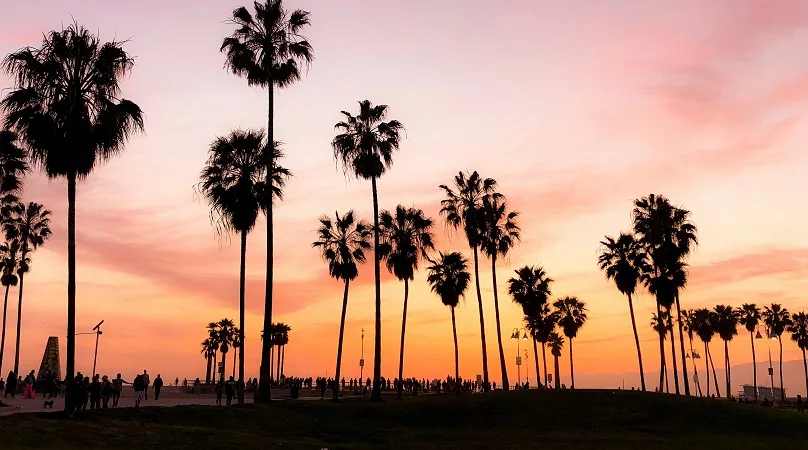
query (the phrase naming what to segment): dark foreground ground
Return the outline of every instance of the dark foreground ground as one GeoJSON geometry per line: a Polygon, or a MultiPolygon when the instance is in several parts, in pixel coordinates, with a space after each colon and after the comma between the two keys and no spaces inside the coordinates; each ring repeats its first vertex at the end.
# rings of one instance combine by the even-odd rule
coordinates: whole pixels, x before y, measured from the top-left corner
{"type": "Polygon", "coordinates": [[[579,391],[526,391],[463,396],[425,396],[374,403],[361,399],[346,400],[336,404],[326,401],[290,401],[242,408],[174,407],[111,410],[86,414],[72,421],[45,414],[19,414],[0,418],[0,448],[242,448],[521,448],[696,449],[808,449],[808,415],[800,416],[793,410],[777,410],[723,401],[624,391],[579,391]]]}

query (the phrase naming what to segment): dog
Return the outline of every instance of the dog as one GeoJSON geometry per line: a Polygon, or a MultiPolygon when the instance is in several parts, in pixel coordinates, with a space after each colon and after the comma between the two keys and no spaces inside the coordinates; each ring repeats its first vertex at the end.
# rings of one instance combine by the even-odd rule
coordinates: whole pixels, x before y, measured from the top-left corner
{"type": "Polygon", "coordinates": [[[54,402],[53,400],[48,401],[47,399],[46,401],[45,399],[43,408],[46,409],[50,408],[51,409],[53,408],[54,402]]]}

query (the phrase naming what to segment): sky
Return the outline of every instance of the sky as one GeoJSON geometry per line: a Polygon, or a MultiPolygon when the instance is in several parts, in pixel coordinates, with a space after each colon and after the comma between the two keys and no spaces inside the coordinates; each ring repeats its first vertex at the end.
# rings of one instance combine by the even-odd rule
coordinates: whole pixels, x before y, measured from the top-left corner
{"type": "MultiPolygon", "coordinates": [[[[554,280],[553,296],[576,295],[588,305],[589,319],[574,343],[577,386],[588,387],[639,386],[628,303],[597,269],[599,241],[629,228],[632,200],[655,192],[692,211],[701,242],[691,259],[690,281],[681,298],[683,308],[779,302],[792,311],[808,310],[808,239],[803,230],[808,219],[804,111],[808,93],[808,59],[802,58],[808,33],[808,3],[801,0],[565,1],[287,0],[286,7],[310,10],[312,25],[304,32],[314,47],[315,60],[300,82],[276,94],[275,131],[287,154],[282,163],[295,174],[275,212],[275,319],[292,326],[285,364],[286,375],[333,377],[343,285],[331,278],[312,244],[320,215],[354,209],[361,218],[372,219],[370,183],[344,177],[329,147],[341,110],[357,111],[360,99],[390,106],[390,116],[403,122],[407,132],[392,169],[378,182],[381,209],[416,206],[435,219],[438,250],[470,253],[463,237],[447,229],[439,216],[440,186],[459,172],[475,170],[496,180],[510,207],[518,211],[523,240],[497,268],[503,344],[511,380],[517,380],[517,343],[508,338],[523,316],[507,295],[506,280],[522,265],[541,265],[554,280]]],[[[227,72],[219,46],[233,28],[225,19],[243,1],[0,1],[0,54],[40,44],[43,33],[77,21],[107,40],[123,38],[137,65],[123,84],[123,95],[139,104],[146,114],[146,133],[134,136],[123,154],[98,169],[77,190],[77,329],[84,332],[105,319],[98,352],[99,374],[158,372],[168,379],[204,377],[205,363],[200,346],[208,321],[238,317],[238,239],[217,238],[205,203],[193,192],[212,140],[238,128],[262,128],[266,122],[266,92],[227,72]]],[[[21,370],[38,369],[48,336],[59,336],[63,360],[66,308],[66,183],[33,172],[26,181],[24,199],[41,203],[53,211],[53,237],[35,253],[24,296],[21,370]]],[[[410,288],[404,376],[442,378],[454,371],[450,312],[430,290],[421,270],[410,288]]],[[[365,357],[370,368],[373,351],[373,265],[366,264],[351,287],[345,331],[343,376],[358,377],[364,327],[365,357]]],[[[265,228],[261,221],[247,242],[247,377],[258,376],[264,292],[265,228]]],[[[396,377],[404,284],[384,272],[382,290],[383,376],[396,377]]],[[[480,333],[476,299],[471,293],[457,310],[461,377],[481,374],[480,333]]],[[[483,259],[480,269],[491,380],[500,380],[490,261],[483,259]]],[[[635,307],[649,385],[659,365],[657,339],[649,325],[654,300],[646,293],[636,298],[635,307]]],[[[95,341],[91,335],[77,337],[77,369],[90,373],[95,341]]],[[[11,289],[4,369],[12,365],[17,291],[11,289]]],[[[748,335],[743,332],[729,345],[732,364],[751,363],[748,335]]],[[[798,364],[788,364],[787,390],[805,393],[798,364]]],[[[783,361],[795,361],[802,356],[795,343],[785,340],[783,361]]],[[[751,371],[733,371],[733,384],[751,381],[751,371]]],[[[562,381],[570,383],[566,351],[561,362],[562,381]]],[[[714,364],[721,366],[722,348],[714,343],[714,364]]],[[[536,383],[532,351],[525,368],[536,383]]],[[[11,88],[12,80],[0,74],[0,89],[11,88]]],[[[759,363],[766,357],[764,340],[758,350],[759,363]]]]}

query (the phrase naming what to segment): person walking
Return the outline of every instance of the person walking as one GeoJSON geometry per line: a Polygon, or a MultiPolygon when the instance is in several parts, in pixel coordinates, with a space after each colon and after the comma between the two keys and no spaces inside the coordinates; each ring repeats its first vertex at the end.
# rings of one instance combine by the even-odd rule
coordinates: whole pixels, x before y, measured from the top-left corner
{"type": "Polygon", "coordinates": [[[163,386],[163,381],[159,372],[153,384],[154,392],[154,399],[155,401],[159,400],[160,393],[163,386]]]}
{"type": "Polygon", "coordinates": [[[144,399],[148,401],[148,390],[150,383],[150,377],[146,370],[144,369],[142,378],[143,378],[144,387],[143,389],[144,395],[144,399]]]}
{"type": "Polygon", "coordinates": [[[140,402],[142,401],[145,388],[145,383],[143,375],[137,375],[133,381],[132,385],[135,393],[135,407],[139,407],[140,402]]]}
{"type": "Polygon", "coordinates": [[[100,409],[101,391],[101,383],[98,374],[95,374],[90,385],[89,391],[90,395],[90,410],[100,409]]]}
{"type": "Polygon", "coordinates": [[[218,406],[222,406],[222,398],[224,387],[224,383],[220,378],[215,386],[216,400],[216,405],[218,406]]]}
{"type": "Polygon", "coordinates": [[[4,394],[4,398],[8,397],[9,394],[11,394],[12,399],[15,398],[17,386],[17,378],[16,374],[11,370],[8,375],[4,394]]]}
{"type": "Polygon", "coordinates": [[[24,381],[24,390],[23,399],[35,399],[35,384],[36,380],[33,369],[29,373],[26,377],[24,381]]]}
{"type": "Polygon", "coordinates": [[[235,393],[236,384],[233,376],[231,376],[226,383],[225,387],[226,401],[226,406],[231,406],[232,399],[235,393]]]}
{"type": "Polygon", "coordinates": [[[117,408],[118,406],[122,390],[122,384],[133,384],[122,379],[119,372],[116,377],[112,382],[112,392],[113,408],[117,408]]]}
{"type": "Polygon", "coordinates": [[[109,407],[108,405],[113,389],[112,385],[107,375],[103,375],[101,383],[101,391],[102,409],[108,409],[109,407]]]}

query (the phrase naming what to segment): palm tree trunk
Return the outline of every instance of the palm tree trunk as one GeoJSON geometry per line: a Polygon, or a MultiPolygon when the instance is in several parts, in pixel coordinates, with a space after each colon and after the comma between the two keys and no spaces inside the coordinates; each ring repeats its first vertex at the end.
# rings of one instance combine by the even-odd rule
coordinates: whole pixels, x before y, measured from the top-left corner
{"type": "MultiPolygon", "coordinates": [[[[349,288],[349,280],[346,278],[345,283],[342,310],[341,317],[337,356],[335,375],[335,380],[340,380],[342,351],[344,338],[344,329],[346,317],[349,288]]],[[[339,397],[339,392],[338,383],[335,382],[333,388],[333,396],[332,398],[335,402],[339,397]]]]}
{"type": "Polygon", "coordinates": [[[240,353],[239,349],[238,348],[234,348],[234,359],[232,371],[232,376],[234,379],[236,375],[237,361],[238,363],[237,357],[240,353]]]}
{"type": "MultiPolygon", "coordinates": [[[[454,343],[455,367],[455,389],[458,395],[460,393],[459,372],[459,357],[457,335],[456,329],[456,325],[455,312],[454,307],[451,307],[452,323],[454,343]]],[[[400,390],[402,383],[400,377],[399,382],[400,390]]]]}
{"type": "Polygon", "coordinates": [[[476,245],[473,248],[474,263],[475,279],[476,291],[478,302],[481,332],[482,357],[483,373],[483,388],[484,392],[488,392],[490,390],[490,386],[488,373],[487,352],[487,346],[486,341],[483,308],[479,278],[479,272],[478,249],[476,245]]]}
{"type": "Polygon", "coordinates": [[[544,372],[544,380],[545,386],[550,387],[547,385],[548,381],[548,373],[546,361],[546,346],[544,342],[541,343],[542,351],[542,361],[544,372]]]}
{"type": "Polygon", "coordinates": [[[560,389],[560,375],[559,364],[559,360],[558,356],[554,355],[555,371],[555,389],[560,389]]]}
{"type": "Polygon", "coordinates": [[[226,363],[227,359],[226,352],[223,352],[222,355],[222,369],[221,374],[222,380],[225,380],[226,376],[226,363]]]}
{"type": "Polygon", "coordinates": [[[780,377],[781,397],[781,401],[785,401],[783,383],[783,350],[781,337],[782,336],[778,335],[779,351],[779,371],[780,377]]]}
{"type": "Polygon", "coordinates": [[[381,401],[381,387],[380,383],[381,377],[381,347],[382,343],[381,324],[381,304],[380,281],[380,266],[379,243],[379,221],[378,200],[376,176],[371,178],[372,184],[372,188],[374,215],[374,267],[375,289],[375,338],[374,361],[374,375],[373,386],[371,396],[371,401],[381,401]]]}
{"type": "MultiPolygon", "coordinates": [[[[237,401],[238,405],[244,405],[244,378],[245,362],[244,358],[245,336],[245,311],[246,307],[245,302],[246,276],[246,256],[247,234],[247,230],[242,230],[241,235],[240,277],[239,318],[239,334],[240,346],[238,362],[238,372],[239,376],[237,386],[237,401]]],[[[234,362],[234,372],[235,370],[235,360],[234,362]]]]}
{"type": "Polygon", "coordinates": [[[693,350],[693,345],[692,336],[689,336],[689,340],[688,338],[690,349],[690,353],[693,361],[693,365],[695,378],[695,383],[700,397],[703,396],[699,381],[698,374],[697,366],[695,360],[695,354],[693,350]]]}
{"type": "Polygon", "coordinates": [[[719,397],[721,396],[720,391],[719,385],[717,379],[717,375],[712,357],[711,352],[708,344],[707,348],[709,361],[711,366],[712,366],[713,376],[714,385],[716,390],[716,396],[719,397]]]}
{"type": "Polygon", "coordinates": [[[404,297],[402,321],[400,349],[400,353],[398,377],[399,382],[398,385],[398,398],[402,398],[403,386],[402,382],[403,378],[404,349],[407,313],[408,299],[408,279],[404,278],[405,293],[404,297]]]}
{"type": "Polygon", "coordinates": [[[211,382],[211,369],[212,359],[210,356],[209,351],[206,357],[206,367],[207,365],[206,372],[206,384],[210,384],[211,382]]]}
{"type": "Polygon", "coordinates": [[[573,338],[569,338],[569,347],[570,367],[571,385],[571,389],[575,389],[574,378],[574,373],[573,352],[573,338]]]}
{"type": "MultiPolygon", "coordinates": [[[[662,333],[658,333],[659,335],[660,361],[660,368],[659,391],[662,392],[663,390],[666,373],[666,365],[664,343],[664,336],[662,333]]],[[[657,302],[657,316],[658,320],[662,320],[661,309],[659,304],[657,302]]]]}
{"type": "Polygon", "coordinates": [[[537,342],[535,338],[533,340],[534,355],[535,371],[537,379],[537,388],[540,388],[539,389],[543,387],[543,383],[541,381],[541,374],[539,368],[539,362],[537,346],[537,342]]]}
{"type": "MultiPolygon", "coordinates": [[[[2,374],[2,366],[4,353],[6,330],[7,309],[8,301],[8,296],[10,287],[11,286],[7,285],[5,291],[5,295],[3,313],[2,336],[0,339],[0,376],[5,376],[5,374],[2,374]]],[[[15,374],[16,377],[16,371],[15,374]]]]}
{"type": "MultiPolygon", "coordinates": [[[[21,329],[22,306],[24,273],[19,272],[18,305],[17,318],[16,341],[15,349],[14,372],[15,374],[19,373],[19,359],[20,351],[21,329]]],[[[23,250],[22,257],[24,259],[27,253],[23,250]]]]}
{"type": "Polygon", "coordinates": [[[216,382],[216,377],[218,373],[218,352],[214,351],[213,357],[214,371],[213,369],[212,383],[215,384],[216,382]]]}
{"type": "Polygon", "coordinates": [[[801,348],[803,357],[804,366],[804,370],[806,381],[806,392],[808,392],[808,362],[806,359],[806,352],[805,348],[801,348]]]}
{"type": "Polygon", "coordinates": [[[726,339],[724,342],[725,357],[726,385],[726,394],[727,398],[731,398],[731,372],[730,359],[728,349],[728,342],[726,339]]]}
{"type": "Polygon", "coordinates": [[[281,354],[281,347],[282,346],[278,345],[276,351],[275,349],[277,361],[275,369],[276,373],[276,382],[280,383],[280,376],[281,354]]]}
{"type": "Polygon", "coordinates": [[[281,356],[282,354],[281,360],[280,373],[280,377],[283,377],[284,375],[285,354],[285,345],[287,344],[283,344],[281,348],[281,356]]]}
{"type": "MultiPolygon", "coordinates": [[[[267,234],[266,244],[267,248],[266,255],[265,305],[263,330],[271,330],[272,318],[273,294],[274,243],[273,239],[274,235],[272,191],[272,177],[275,163],[274,158],[275,143],[274,138],[274,85],[271,81],[268,90],[268,109],[267,144],[269,151],[267,152],[266,195],[265,201],[268,206],[266,210],[267,234]]],[[[271,341],[265,338],[262,344],[262,352],[258,395],[256,397],[256,402],[269,402],[271,397],[270,381],[271,377],[270,360],[271,341]]]]}
{"type": "Polygon", "coordinates": [[[675,300],[677,311],[677,316],[681,355],[682,367],[682,377],[685,395],[690,396],[690,390],[687,370],[686,353],[684,338],[683,324],[681,314],[681,310],[678,291],[675,296],[675,300]]]}
{"type": "Polygon", "coordinates": [[[754,396],[754,400],[757,401],[758,394],[757,389],[757,374],[756,357],[755,350],[754,333],[750,331],[750,339],[752,348],[753,366],[753,376],[754,396]]]}
{"type": "Polygon", "coordinates": [[[494,299],[497,336],[501,368],[503,390],[505,391],[509,390],[509,382],[507,372],[507,368],[504,353],[502,342],[501,327],[498,303],[497,281],[496,276],[496,254],[491,257],[494,299]]]}
{"type": "Polygon", "coordinates": [[[707,397],[710,397],[711,393],[710,386],[710,369],[708,345],[707,342],[704,342],[705,358],[706,373],[707,389],[707,397]]]}
{"type": "MultiPolygon", "coordinates": [[[[678,376],[677,363],[675,343],[676,343],[674,332],[672,327],[670,331],[671,345],[671,351],[673,367],[673,376],[674,380],[675,392],[678,396],[680,394],[679,381],[678,376]]],[[[670,314],[670,310],[668,313],[670,314]]]]}
{"type": "Polygon", "coordinates": [[[271,346],[270,355],[269,365],[270,369],[270,379],[274,379],[274,366],[275,368],[274,359],[274,354],[275,356],[274,350],[275,346],[273,345],[271,346]]]}
{"type": "Polygon", "coordinates": [[[633,330],[638,357],[640,378],[642,391],[645,393],[646,389],[641,351],[634,311],[633,307],[633,303],[631,294],[628,294],[628,299],[633,330]]]}
{"type": "MultiPolygon", "coordinates": [[[[76,298],[76,192],[77,174],[71,171],[68,175],[68,269],[67,315],[66,357],[66,376],[68,380],[73,380],[75,369],[75,334],[76,298]]],[[[67,389],[65,396],[65,410],[70,412],[73,405],[73,395],[74,389],[67,389]]]]}

